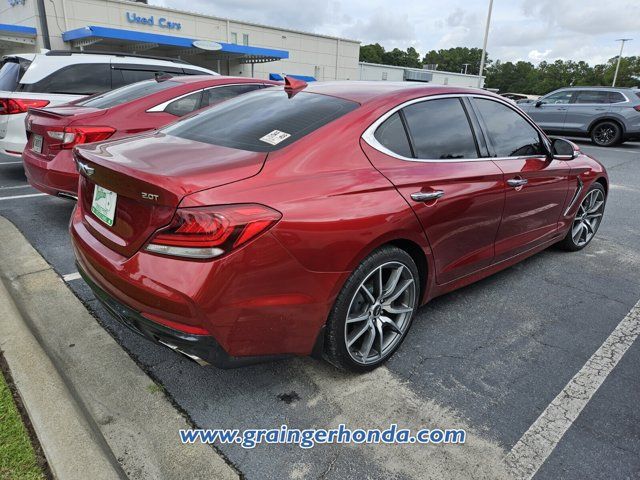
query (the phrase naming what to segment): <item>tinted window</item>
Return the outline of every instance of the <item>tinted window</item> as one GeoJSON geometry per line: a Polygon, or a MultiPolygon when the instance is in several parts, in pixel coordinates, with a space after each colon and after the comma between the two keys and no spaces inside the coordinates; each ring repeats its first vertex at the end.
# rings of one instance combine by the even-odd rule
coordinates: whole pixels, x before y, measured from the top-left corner
{"type": "Polygon", "coordinates": [[[141,98],[148,95],[180,85],[178,82],[168,81],[158,82],[154,80],[148,80],[119,88],[90,98],[76,103],[76,104],[95,108],[105,109],[141,98]]]}
{"type": "Polygon", "coordinates": [[[377,128],[375,132],[375,137],[384,147],[397,154],[406,157],[413,157],[413,155],[407,135],[399,113],[394,113],[377,128]]]}
{"type": "Polygon", "coordinates": [[[570,103],[571,98],[573,94],[573,91],[563,91],[561,92],[554,93],[548,96],[543,98],[542,101],[546,104],[566,104],[570,103]]]}
{"type": "Polygon", "coordinates": [[[510,108],[495,101],[482,99],[474,99],[475,104],[485,125],[496,156],[503,157],[533,155],[543,155],[544,151],[539,134],[536,129],[532,126],[520,115],[510,108]]]}
{"type": "Polygon", "coordinates": [[[608,99],[609,103],[616,103],[625,102],[627,99],[619,92],[608,92],[608,99]]]}
{"type": "Polygon", "coordinates": [[[194,111],[200,107],[202,95],[202,91],[198,91],[194,93],[178,99],[168,104],[164,111],[171,114],[178,116],[183,116],[194,111]]]}
{"type": "Polygon", "coordinates": [[[218,87],[205,90],[202,103],[202,107],[213,105],[242,94],[261,88],[261,85],[229,85],[231,86],[218,87]]]}
{"type": "Polygon", "coordinates": [[[112,80],[113,88],[115,88],[137,82],[150,79],[155,79],[157,73],[163,73],[157,70],[132,70],[112,69],[112,80]]]}
{"type": "Polygon", "coordinates": [[[475,141],[467,116],[459,99],[455,98],[431,100],[407,106],[403,110],[412,139],[416,157],[426,159],[455,159],[474,158],[478,157],[475,141]]]}
{"type": "Polygon", "coordinates": [[[8,58],[1,62],[0,63],[0,91],[15,91],[19,82],[31,63],[31,61],[21,58],[8,58]]]}
{"type": "Polygon", "coordinates": [[[29,92],[54,93],[86,95],[102,92],[111,89],[110,72],[110,64],[78,64],[65,67],[51,74],[38,82],[31,84],[24,84],[22,90],[29,92]]]}
{"type": "Polygon", "coordinates": [[[609,92],[604,91],[586,90],[576,92],[575,103],[580,104],[598,104],[609,103],[609,92]]]}
{"type": "Polygon", "coordinates": [[[359,103],[325,95],[300,92],[291,98],[281,89],[265,89],[234,98],[204,110],[191,117],[168,127],[162,130],[168,134],[196,141],[251,151],[267,152],[276,150],[286,146],[328,123],[357,108],[359,103]]]}

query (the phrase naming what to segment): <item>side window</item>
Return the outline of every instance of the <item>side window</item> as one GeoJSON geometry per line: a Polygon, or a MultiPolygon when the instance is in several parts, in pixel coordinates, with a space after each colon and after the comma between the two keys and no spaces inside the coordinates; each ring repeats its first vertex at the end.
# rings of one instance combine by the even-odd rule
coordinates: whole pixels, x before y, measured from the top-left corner
{"type": "Polygon", "coordinates": [[[403,124],[399,113],[397,111],[381,124],[376,130],[374,135],[378,142],[389,150],[401,156],[408,157],[413,157],[410,144],[403,124]]]}
{"type": "Polygon", "coordinates": [[[147,70],[135,70],[117,69],[113,69],[113,88],[118,88],[118,87],[145,80],[155,79],[156,74],[160,71],[156,70],[151,71],[147,70]]]}
{"type": "Polygon", "coordinates": [[[550,95],[542,99],[543,103],[548,104],[569,104],[574,91],[562,91],[550,95]]]}
{"type": "Polygon", "coordinates": [[[41,80],[33,84],[25,84],[23,90],[33,92],[71,94],[86,95],[103,92],[111,89],[110,64],[76,64],[60,69],[41,80]]]}
{"type": "Polygon", "coordinates": [[[213,105],[245,93],[259,89],[262,85],[231,85],[229,86],[218,87],[205,90],[202,103],[201,108],[213,105]]]}
{"type": "Polygon", "coordinates": [[[539,132],[532,126],[517,112],[502,104],[492,100],[474,98],[474,102],[485,125],[491,143],[497,157],[505,157],[533,155],[545,155],[539,132]]]}
{"type": "Polygon", "coordinates": [[[416,157],[426,159],[458,159],[479,158],[473,133],[460,99],[456,98],[445,98],[447,99],[430,100],[410,105],[403,109],[407,124],[412,139],[416,157]]]}
{"type": "Polygon", "coordinates": [[[626,97],[619,92],[615,92],[611,91],[609,92],[608,93],[608,103],[619,103],[626,102],[626,97]]]}
{"type": "Polygon", "coordinates": [[[583,90],[576,93],[575,104],[600,104],[609,103],[609,92],[603,91],[587,90],[583,90]]]}
{"type": "Polygon", "coordinates": [[[171,114],[178,116],[183,116],[192,112],[199,108],[200,108],[202,93],[203,92],[199,91],[194,93],[178,99],[170,103],[165,107],[164,111],[171,114]]]}

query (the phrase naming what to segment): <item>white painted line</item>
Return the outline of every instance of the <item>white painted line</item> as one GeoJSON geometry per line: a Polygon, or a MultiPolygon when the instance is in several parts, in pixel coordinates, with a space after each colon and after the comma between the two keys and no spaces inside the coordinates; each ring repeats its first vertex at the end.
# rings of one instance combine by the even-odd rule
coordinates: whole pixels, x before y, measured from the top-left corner
{"type": "Polygon", "coordinates": [[[0,165],[8,165],[17,164],[21,164],[24,162],[20,161],[13,161],[9,162],[0,162],[0,165]]]}
{"type": "Polygon", "coordinates": [[[62,276],[63,280],[66,282],[68,282],[80,279],[81,278],[82,278],[80,274],[78,272],[74,272],[74,273],[67,274],[62,276]]]}
{"type": "Polygon", "coordinates": [[[524,434],[507,455],[505,460],[516,479],[531,479],[550,455],[564,435],[640,333],[640,301],[638,301],[605,341],[524,434]]]}
{"type": "Polygon", "coordinates": [[[18,189],[25,188],[31,188],[31,185],[27,185],[29,184],[25,185],[11,186],[0,186],[0,190],[18,189]]]}
{"type": "Polygon", "coordinates": [[[36,194],[32,194],[18,195],[6,197],[0,197],[0,201],[7,200],[18,199],[34,197],[45,196],[48,194],[42,193],[38,193],[36,194]]]}

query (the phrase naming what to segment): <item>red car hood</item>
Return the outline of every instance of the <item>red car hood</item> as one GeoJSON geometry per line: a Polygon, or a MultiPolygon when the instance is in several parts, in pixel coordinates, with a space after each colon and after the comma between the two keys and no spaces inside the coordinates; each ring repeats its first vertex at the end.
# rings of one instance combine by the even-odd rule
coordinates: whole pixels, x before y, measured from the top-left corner
{"type": "Polygon", "coordinates": [[[267,153],[245,151],[188,140],[160,133],[154,133],[76,148],[76,159],[90,168],[81,171],[79,204],[83,211],[85,224],[98,239],[114,250],[128,257],[138,250],[155,230],[169,223],[176,208],[184,196],[202,190],[230,183],[251,177],[259,173],[266,159],[267,153]],[[117,193],[115,220],[113,226],[109,227],[99,221],[91,212],[91,205],[95,184],[117,193]]]}

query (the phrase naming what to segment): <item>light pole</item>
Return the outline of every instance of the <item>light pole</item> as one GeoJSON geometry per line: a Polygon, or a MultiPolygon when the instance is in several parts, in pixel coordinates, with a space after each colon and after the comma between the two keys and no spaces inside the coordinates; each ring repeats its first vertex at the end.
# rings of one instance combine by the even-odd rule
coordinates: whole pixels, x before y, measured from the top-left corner
{"type": "Polygon", "coordinates": [[[468,63],[463,63],[464,69],[464,73],[466,76],[468,67],[470,64],[468,63]]]}
{"type": "Polygon", "coordinates": [[[633,40],[630,38],[622,38],[615,40],[621,42],[620,52],[618,58],[615,72],[613,80],[612,87],[615,87],[616,82],[618,74],[622,56],[622,54],[625,42],[633,40]]]}
{"type": "Polygon", "coordinates": [[[484,68],[485,63],[486,51],[487,44],[492,11],[493,0],[489,0],[489,7],[488,12],[485,29],[483,45],[481,57],[481,61],[480,66],[478,78],[478,88],[481,88],[482,80],[482,76],[484,68]]]}

